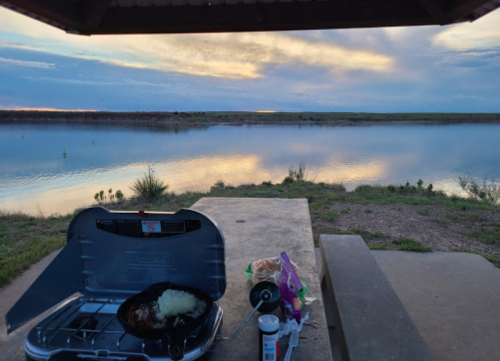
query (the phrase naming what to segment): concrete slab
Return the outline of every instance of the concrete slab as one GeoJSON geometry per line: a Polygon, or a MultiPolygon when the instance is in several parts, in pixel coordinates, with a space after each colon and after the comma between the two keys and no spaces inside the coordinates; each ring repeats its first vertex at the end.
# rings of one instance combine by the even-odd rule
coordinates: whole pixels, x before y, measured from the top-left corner
{"type": "Polygon", "coordinates": [[[500,361],[500,270],[478,255],[462,253],[423,253],[388,251],[371,251],[410,315],[436,360],[441,361],[469,361],[473,360],[490,361],[500,361]]]}
{"type": "MultiPolygon", "coordinates": [[[[0,345],[10,340],[16,336],[14,335],[7,335],[7,330],[5,320],[5,316],[10,309],[31,285],[39,275],[52,261],[60,251],[58,250],[45,257],[34,265],[20,276],[15,279],[9,284],[1,289],[0,290],[0,345]]],[[[28,327],[26,325],[17,332],[19,332],[28,327]]]]}
{"type": "Polygon", "coordinates": [[[55,307],[47,311],[38,317],[29,322],[8,336],[5,320],[5,315],[23,294],[31,285],[39,275],[52,261],[60,251],[58,250],[45,257],[34,265],[11,283],[0,290],[0,361],[6,360],[11,361],[18,361],[25,360],[23,345],[24,339],[32,328],[40,321],[51,313],[55,307]]]}

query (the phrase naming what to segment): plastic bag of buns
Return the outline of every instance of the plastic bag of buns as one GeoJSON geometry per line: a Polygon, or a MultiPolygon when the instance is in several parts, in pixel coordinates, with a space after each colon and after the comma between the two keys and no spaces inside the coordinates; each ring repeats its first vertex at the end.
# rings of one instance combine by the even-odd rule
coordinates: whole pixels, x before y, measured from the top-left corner
{"type": "MultiPolygon", "coordinates": [[[[265,281],[272,282],[279,286],[279,280],[282,266],[281,265],[280,256],[257,260],[249,264],[245,272],[246,276],[254,283],[265,281]]],[[[302,290],[297,292],[301,301],[305,304],[311,302],[316,299],[309,292],[307,297],[308,288],[302,280],[301,282],[302,286],[302,290]]],[[[292,260],[291,263],[298,277],[300,278],[300,271],[297,265],[292,260]]]]}
{"type": "MultiPolygon", "coordinates": [[[[281,267],[280,256],[276,257],[268,258],[255,261],[249,264],[246,271],[246,276],[250,279],[255,283],[263,281],[268,281],[273,283],[278,284],[281,271],[281,267]]],[[[291,263],[295,271],[300,278],[298,266],[293,262],[291,263]]]]}

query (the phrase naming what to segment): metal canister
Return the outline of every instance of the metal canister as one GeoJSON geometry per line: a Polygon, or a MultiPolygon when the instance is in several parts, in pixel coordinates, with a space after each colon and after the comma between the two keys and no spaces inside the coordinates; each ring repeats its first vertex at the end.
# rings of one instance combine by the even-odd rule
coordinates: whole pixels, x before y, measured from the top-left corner
{"type": "Polygon", "coordinates": [[[258,321],[259,325],[259,334],[260,350],[259,361],[277,361],[279,357],[279,319],[277,316],[270,314],[266,314],[261,316],[260,316],[258,321]]]}

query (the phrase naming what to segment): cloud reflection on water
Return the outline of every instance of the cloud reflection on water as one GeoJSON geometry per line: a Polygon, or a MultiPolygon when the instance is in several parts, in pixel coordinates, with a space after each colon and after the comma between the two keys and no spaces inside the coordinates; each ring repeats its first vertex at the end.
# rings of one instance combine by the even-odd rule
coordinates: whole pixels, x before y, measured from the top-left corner
{"type": "Polygon", "coordinates": [[[234,185],[267,182],[280,183],[287,174],[289,167],[305,162],[309,179],[328,183],[342,182],[349,191],[361,184],[404,184],[407,180],[414,184],[421,178],[426,184],[433,183],[435,188],[458,193],[457,176],[469,172],[479,177],[498,177],[498,157],[500,150],[498,139],[500,124],[477,124],[473,126],[472,125],[428,126],[423,125],[346,127],[310,126],[255,126],[233,127],[219,126],[175,132],[157,132],[149,130],[101,127],[2,125],[0,131],[0,208],[11,211],[16,210],[37,213],[39,207],[45,214],[71,212],[74,208],[91,205],[95,192],[121,189],[127,197],[131,195],[129,188],[132,182],[143,175],[150,164],[158,176],[170,185],[173,192],[206,191],[218,180],[234,185]],[[64,145],[68,154],[65,160],[60,153],[64,145]],[[25,132],[26,137],[21,140],[20,133],[25,132]]]}

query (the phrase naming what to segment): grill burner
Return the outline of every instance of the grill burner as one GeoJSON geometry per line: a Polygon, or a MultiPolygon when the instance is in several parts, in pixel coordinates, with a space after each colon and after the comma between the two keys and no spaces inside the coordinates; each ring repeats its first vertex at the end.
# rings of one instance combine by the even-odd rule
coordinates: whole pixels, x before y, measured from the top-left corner
{"type": "Polygon", "coordinates": [[[72,329],[76,329],[75,333],[75,337],[82,339],[86,337],[87,332],[91,332],[95,330],[98,324],[98,320],[92,316],[83,316],[76,318],[72,321],[68,327],[72,329]]]}

